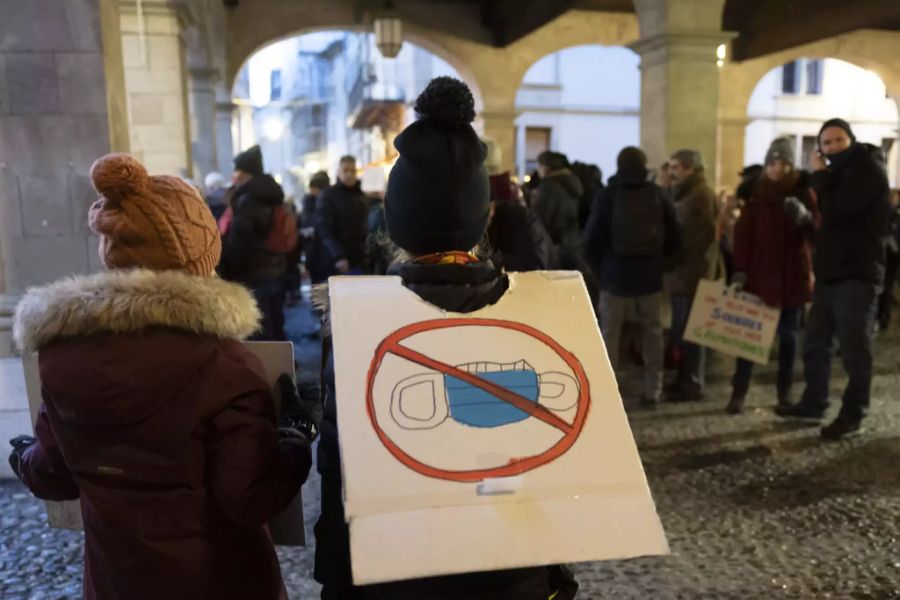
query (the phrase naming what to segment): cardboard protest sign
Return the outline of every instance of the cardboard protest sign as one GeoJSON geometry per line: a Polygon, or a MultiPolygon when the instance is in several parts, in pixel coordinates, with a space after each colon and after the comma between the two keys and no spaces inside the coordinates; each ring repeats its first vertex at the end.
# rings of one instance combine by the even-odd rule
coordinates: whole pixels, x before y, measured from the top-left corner
{"type": "Polygon", "coordinates": [[[768,307],[751,294],[737,293],[720,281],[701,280],[694,300],[684,336],[685,340],[761,364],[768,362],[780,315],[779,309],[768,307]]]}
{"type": "MultiPolygon", "coordinates": [[[[283,373],[294,374],[293,347],[290,342],[248,342],[244,345],[262,362],[267,381],[274,387],[276,379],[283,373]]],[[[301,496],[299,492],[287,509],[270,522],[273,541],[280,545],[304,545],[305,539],[301,496]]],[[[60,502],[45,501],[49,527],[79,530],[83,529],[83,525],[79,500],[60,502]]],[[[37,353],[23,357],[23,365],[28,399],[33,425],[36,421],[42,400],[37,353]]],[[[276,396],[276,402],[281,401],[276,396]]]]}
{"type": "Polygon", "coordinates": [[[469,314],[446,313],[419,298],[394,277],[334,277],[330,281],[337,401],[346,512],[350,528],[353,580],[361,584],[445,574],[667,553],[667,547],[584,284],[577,272],[510,274],[510,289],[496,304],[469,314]]]}

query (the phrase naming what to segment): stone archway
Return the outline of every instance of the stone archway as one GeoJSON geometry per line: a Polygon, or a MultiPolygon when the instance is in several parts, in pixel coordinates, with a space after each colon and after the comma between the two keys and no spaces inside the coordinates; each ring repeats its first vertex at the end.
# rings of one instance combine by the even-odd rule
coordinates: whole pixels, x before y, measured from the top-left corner
{"type": "MultiPolygon", "coordinates": [[[[512,168],[515,152],[515,104],[516,92],[528,68],[541,57],[569,46],[591,44],[622,46],[632,43],[639,38],[637,17],[633,14],[574,10],[569,12],[505,48],[494,48],[487,39],[475,41],[435,30],[417,23],[404,21],[405,37],[411,42],[438,56],[452,66],[472,89],[480,116],[475,128],[492,139],[502,148],[504,168],[512,168]]],[[[326,30],[358,30],[363,27],[354,20],[352,6],[337,2],[306,2],[302,7],[272,0],[256,0],[251,8],[249,3],[242,3],[226,15],[226,81],[233,82],[246,60],[258,49],[276,41],[307,32],[326,30]]],[[[445,17],[449,21],[462,19],[451,11],[445,17]]],[[[436,4],[434,10],[447,10],[436,4]]]]}
{"type": "Polygon", "coordinates": [[[900,55],[900,37],[892,33],[868,30],[862,30],[804,45],[756,59],[737,63],[727,63],[722,69],[720,83],[718,172],[720,176],[717,184],[722,187],[733,188],[739,183],[737,174],[744,165],[744,149],[745,129],[749,121],[747,114],[751,95],[762,78],[773,69],[799,58],[830,58],[839,59],[872,71],[878,75],[886,85],[889,94],[898,104],[900,111],[900,67],[893,58],[900,55]]]}

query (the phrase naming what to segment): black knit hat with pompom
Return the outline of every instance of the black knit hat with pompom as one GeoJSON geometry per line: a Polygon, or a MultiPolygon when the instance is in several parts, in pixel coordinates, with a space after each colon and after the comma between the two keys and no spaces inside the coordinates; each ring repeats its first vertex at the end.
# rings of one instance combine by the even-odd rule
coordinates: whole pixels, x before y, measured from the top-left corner
{"type": "Polygon", "coordinates": [[[479,243],[487,226],[489,210],[490,190],[487,171],[484,165],[487,150],[471,126],[475,117],[474,100],[468,87],[458,80],[448,77],[439,77],[432,80],[414,104],[418,119],[397,136],[394,143],[400,155],[390,174],[385,195],[385,216],[389,236],[398,246],[416,255],[455,250],[468,251],[479,243]]]}

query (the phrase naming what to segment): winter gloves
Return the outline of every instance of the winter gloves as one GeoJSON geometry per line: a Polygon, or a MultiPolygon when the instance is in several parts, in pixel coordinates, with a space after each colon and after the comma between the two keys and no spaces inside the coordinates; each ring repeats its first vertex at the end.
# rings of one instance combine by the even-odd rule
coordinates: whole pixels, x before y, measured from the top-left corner
{"type": "Polygon", "coordinates": [[[813,219],[812,214],[806,206],[797,198],[793,196],[785,198],[784,208],[786,215],[799,226],[803,227],[812,224],[813,219]]]}
{"type": "Polygon", "coordinates": [[[290,375],[285,373],[278,378],[277,385],[281,395],[281,409],[277,423],[279,440],[300,442],[308,446],[316,439],[323,418],[323,406],[319,396],[319,388],[314,384],[301,384],[299,390],[290,375]]]}
{"type": "Polygon", "coordinates": [[[23,455],[28,448],[38,442],[35,437],[27,435],[20,435],[8,441],[13,448],[9,456],[9,463],[12,470],[15,474],[17,478],[21,479],[21,467],[23,455]]]}

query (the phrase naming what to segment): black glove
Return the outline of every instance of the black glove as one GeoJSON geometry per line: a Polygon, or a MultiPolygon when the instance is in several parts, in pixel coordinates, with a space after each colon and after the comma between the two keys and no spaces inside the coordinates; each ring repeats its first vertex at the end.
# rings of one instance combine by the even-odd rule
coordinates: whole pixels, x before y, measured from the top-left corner
{"type": "Polygon", "coordinates": [[[813,220],[812,214],[809,210],[798,198],[792,196],[785,199],[784,208],[786,215],[800,227],[812,224],[813,220]]]}
{"type": "Polygon", "coordinates": [[[22,456],[28,448],[38,442],[35,437],[28,435],[20,435],[8,441],[13,448],[9,456],[9,463],[12,470],[17,477],[21,479],[21,470],[22,456]]]}
{"type": "Polygon", "coordinates": [[[300,435],[308,444],[316,438],[323,419],[323,407],[320,398],[318,385],[312,384],[303,384],[298,388],[289,374],[283,374],[278,378],[277,383],[281,396],[281,408],[277,423],[280,437],[295,438],[300,435]]]}

